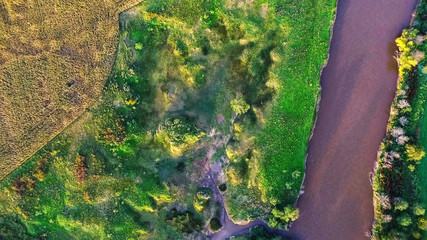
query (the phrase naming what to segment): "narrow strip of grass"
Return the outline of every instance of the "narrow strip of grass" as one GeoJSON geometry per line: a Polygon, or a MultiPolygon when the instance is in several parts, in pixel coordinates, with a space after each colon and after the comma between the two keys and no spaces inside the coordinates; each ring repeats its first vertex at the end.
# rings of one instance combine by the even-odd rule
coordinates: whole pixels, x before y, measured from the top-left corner
{"type": "MultiPolygon", "coordinates": [[[[419,190],[420,196],[419,196],[424,208],[427,209],[427,159],[425,156],[421,161],[418,171],[419,186],[419,190]]],[[[427,148],[427,102],[424,108],[425,110],[421,124],[420,123],[421,132],[419,140],[420,145],[422,145],[426,150],[427,148]]],[[[424,237],[427,238],[427,231],[424,231],[424,237]]]]}
{"type": "Polygon", "coordinates": [[[304,172],[304,163],[308,141],[314,121],[315,109],[320,87],[319,83],[320,71],[327,58],[330,36],[330,29],[335,11],[336,1],[307,1],[287,1],[281,4],[285,10],[291,30],[288,43],[290,51],[283,55],[289,56],[285,65],[280,67],[280,75],[283,82],[283,86],[279,99],[273,109],[273,115],[260,135],[258,143],[263,150],[265,158],[262,171],[263,184],[268,190],[267,195],[270,201],[276,201],[285,205],[293,204],[298,195],[304,172]]]}

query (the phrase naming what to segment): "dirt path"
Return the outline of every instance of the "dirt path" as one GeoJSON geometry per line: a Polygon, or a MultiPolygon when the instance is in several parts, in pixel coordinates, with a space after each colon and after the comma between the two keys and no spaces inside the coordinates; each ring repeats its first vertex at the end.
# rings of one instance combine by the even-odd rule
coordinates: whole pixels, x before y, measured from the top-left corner
{"type": "Polygon", "coordinates": [[[370,230],[373,219],[372,191],[368,175],[372,171],[380,141],[384,135],[390,107],[396,87],[397,67],[393,57],[395,49],[394,40],[403,29],[409,25],[412,13],[419,0],[339,0],[336,22],[330,52],[330,60],[321,77],[322,93],[316,128],[312,139],[309,144],[305,184],[305,192],[299,200],[300,218],[292,226],[290,231],[297,239],[344,239],[348,240],[365,238],[365,233],[370,230]]]}
{"type": "MultiPolygon", "coordinates": [[[[249,233],[251,228],[256,227],[264,227],[268,233],[283,237],[284,238],[290,235],[283,230],[269,228],[266,223],[259,219],[242,225],[236,224],[230,219],[226,208],[223,194],[218,188],[218,182],[224,178],[223,173],[223,167],[222,161],[212,162],[211,159],[219,147],[220,148],[226,146],[230,139],[230,135],[224,135],[214,129],[212,129],[208,136],[213,139],[208,151],[203,162],[204,167],[205,177],[200,182],[200,186],[210,188],[213,193],[213,200],[221,205],[221,209],[220,222],[223,227],[218,232],[202,236],[207,239],[218,240],[230,239],[230,237],[249,233]]],[[[233,117],[232,122],[234,122],[235,117],[233,117]]]]}

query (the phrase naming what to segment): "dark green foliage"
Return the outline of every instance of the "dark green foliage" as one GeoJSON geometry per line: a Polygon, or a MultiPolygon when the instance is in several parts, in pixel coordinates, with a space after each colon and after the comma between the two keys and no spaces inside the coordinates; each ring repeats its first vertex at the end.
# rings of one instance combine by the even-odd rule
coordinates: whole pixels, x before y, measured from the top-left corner
{"type": "Polygon", "coordinates": [[[173,209],[168,213],[167,218],[167,222],[173,226],[175,228],[181,233],[191,233],[195,231],[199,231],[203,225],[203,221],[197,216],[192,212],[188,211],[182,212],[177,211],[176,209],[173,209]]]}
{"type": "Polygon", "coordinates": [[[34,239],[38,239],[38,238],[29,234],[25,225],[18,216],[14,215],[15,216],[9,215],[10,216],[0,214],[0,239],[7,239],[14,240],[29,239],[27,240],[34,239]]]}
{"type": "Polygon", "coordinates": [[[187,136],[196,136],[201,133],[196,129],[192,120],[184,117],[185,118],[177,118],[167,119],[164,123],[159,126],[158,131],[160,132],[164,132],[168,138],[169,138],[170,142],[178,144],[186,142],[187,136]]]}
{"type": "Polygon", "coordinates": [[[218,186],[218,187],[221,192],[225,192],[227,189],[227,184],[225,183],[221,184],[218,186]]]}
{"type": "Polygon", "coordinates": [[[213,231],[215,232],[221,229],[222,227],[220,220],[217,218],[212,218],[209,223],[209,225],[212,230],[213,231]]]}
{"type": "Polygon", "coordinates": [[[203,0],[204,14],[203,19],[209,28],[218,27],[219,22],[220,18],[219,12],[220,5],[225,4],[220,0],[203,0]]]}
{"type": "Polygon", "coordinates": [[[423,35],[427,33],[427,3],[423,1],[422,0],[418,7],[416,18],[416,19],[418,23],[415,27],[419,29],[423,35]]]}

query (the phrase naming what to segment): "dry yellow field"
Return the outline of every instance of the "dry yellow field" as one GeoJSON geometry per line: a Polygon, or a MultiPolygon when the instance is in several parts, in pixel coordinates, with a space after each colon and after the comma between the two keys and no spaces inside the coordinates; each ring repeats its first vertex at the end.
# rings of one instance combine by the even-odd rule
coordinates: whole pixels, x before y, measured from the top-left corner
{"type": "Polygon", "coordinates": [[[100,94],[111,69],[116,48],[118,31],[118,14],[142,0],[0,0],[0,180],[6,176],[20,165],[81,114],[100,94]]]}

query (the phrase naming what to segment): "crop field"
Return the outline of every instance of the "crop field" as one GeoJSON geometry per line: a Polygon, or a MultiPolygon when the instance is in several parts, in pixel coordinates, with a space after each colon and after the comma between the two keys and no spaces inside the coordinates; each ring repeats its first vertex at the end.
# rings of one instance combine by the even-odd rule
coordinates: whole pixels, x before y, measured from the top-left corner
{"type": "MultiPolygon", "coordinates": [[[[331,27],[337,1],[316,0],[283,1],[191,0],[148,0],[120,14],[117,53],[100,101],[90,107],[72,124],[0,183],[0,236],[24,238],[131,239],[191,239],[202,238],[221,230],[225,208],[234,222],[241,222],[262,219],[272,227],[284,229],[299,216],[294,206],[304,173],[305,152],[313,123],[319,89],[320,71],[327,58],[331,27]]],[[[266,235],[262,230],[254,229],[253,237],[266,235]]],[[[86,87],[92,89],[95,85],[88,81],[86,87]]],[[[58,71],[58,76],[72,73],[58,71]]],[[[73,89],[77,82],[64,89],[73,89]]]]}
{"type": "Polygon", "coordinates": [[[118,26],[118,14],[139,2],[138,0],[111,0],[107,1],[81,0],[0,0],[0,180],[20,165],[75,119],[99,96],[111,69],[117,44],[118,26]]]}

